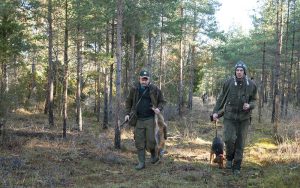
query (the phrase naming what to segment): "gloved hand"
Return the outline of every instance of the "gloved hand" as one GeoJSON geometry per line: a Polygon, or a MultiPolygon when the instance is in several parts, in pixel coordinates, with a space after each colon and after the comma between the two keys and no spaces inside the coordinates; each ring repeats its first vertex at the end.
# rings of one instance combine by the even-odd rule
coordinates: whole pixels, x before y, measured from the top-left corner
{"type": "Polygon", "coordinates": [[[213,114],[213,119],[214,121],[218,120],[218,114],[216,113],[213,114]]]}
{"type": "Polygon", "coordinates": [[[125,119],[126,122],[129,121],[130,116],[128,114],[127,116],[126,114],[125,119]]]}
{"type": "Polygon", "coordinates": [[[157,108],[152,108],[152,110],[156,113],[154,114],[159,114],[160,112],[161,111],[157,108]]]}

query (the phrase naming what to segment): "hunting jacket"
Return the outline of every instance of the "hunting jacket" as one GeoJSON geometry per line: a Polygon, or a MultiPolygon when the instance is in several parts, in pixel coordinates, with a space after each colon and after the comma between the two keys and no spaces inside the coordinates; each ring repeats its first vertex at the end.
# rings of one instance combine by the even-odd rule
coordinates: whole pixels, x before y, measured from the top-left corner
{"type": "Polygon", "coordinates": [[[219,113],[224,110],[224,117],[225,119],[242,121],[243,120],[250,119],[251,117],[251,111],[256,107],[257,88],[254,82],[246,77],[244,77],[241,81],[237,81],[234,75],[233,77],[229,78],[223,85],[223,87],[220,95],[217,100],[216,105],[213,111],[215,113],[219,113]],[[244,109],[243,111],[243,104],[246,103],[250,104],[250,109],[245,111],[244,109]]]}
{"type": "MultiPolygon", "coordinates": [[[[136,109],[137,103],[139,99],[139,89],[140,85],[141,84],[137,83],[133,86],[132,86],[129,92],[129,94],[126,100],[125,108],[125,112],[128,116],[129,115],[132,113],[136,114],[136,109]]],[[[158,87],[153,84],[150,83],[149,85],[151,102],[153,107],[158,108],[161,112],[166,102],[161,91],[158,87]]]]}

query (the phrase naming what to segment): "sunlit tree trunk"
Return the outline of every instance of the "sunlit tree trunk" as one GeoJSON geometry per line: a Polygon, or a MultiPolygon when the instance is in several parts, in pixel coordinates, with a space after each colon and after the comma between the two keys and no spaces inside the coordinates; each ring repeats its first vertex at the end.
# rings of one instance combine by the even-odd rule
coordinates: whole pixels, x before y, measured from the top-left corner
{"type": "MultiPolygon", "coordinates": [[[[77,73],[76,92],[76,117],[77,129],[80,131],[82,131],[82,111],[81,104],[82,78],[82,53],[83,43],[82,32],[80,24],[81,17],[80,19],[80,13],[78,13],[77,22],[77,26],[76,31],[77,29],[76,47],[77,65],[77,73]]],[[[80,7],[80,3],[81,2],[77,1],[77,7],[80,7]]]]}
{"type": "Polygon", "coordinates": [[[52,21],[53,23],[52,16],[52,0],[48,0],[48,18],[47,16],[48,22],[48,104],[48,121],[50,126],[53,127],[54,125],[54,115],[53,111],[54,103],[53,98],[54,100],[53,94],[54,90],[53,75],[53,56],[52,58],[53,52],[53,40],[52,21]]]}
{"type": "Polygon", "coordinates": [[[274,124],[274,135],[276,136],[278,132],[279,120],[280,116],[279,118],[280,103],[279,96],[280,95],[279,88],[280,72],[280,62],[281,58],[282,42],[282,2],[279,1],[281,0],[278,0],[277,3],[277,15],[276,28],[277,40],[277,44],[275,58],[275,70],[274,89],[273,105],[272,116],[272,121],[274,124]]]}
{"type": "Polygon", "coordinates": [[[64,76],[63,83],[63,138],[66,138],[67,118],[68,118],[67,114],[68,100],[68,62],[68,46],[69,48],[68,41],[68,19],[68,0],[65,0],[65,27],[64,46],[64,73],[63,78],[64,76]]]}
{"type": "Polygon", "coordinates": [[[291,87],[292,83],[292,73],[294,61],[295,39],[295,34],[296,30],[295,29],[296,25],[295,8],[295,0],[293,0],[292,7],[293,11],[292,26],[292,45],[290,61],[290,65],[288,70],[287,71],[287,80],[288,84],[287,89],[287,99],[285,105],[285,116],[287,116],[289,103],[289,102],[293,100],[291,100],[293,95],[292,96],[292,91],[291,87]]]}
{"type": "Polygon", "coordinates": [[[99,63],[97,62],[96,61],[97,66],[96,64],[97,68],[97,73],[96,88],[97,93],[96,106],[97,122],[100,122],[101,112],[101,73],[102,75],[101,70],[101,68],[99,63]]]}
{"type": "Polygon", "coordinates": [[[126,39],[125,50],[124,50],[126,55],[125,56],[125,64],[124,77],[122,78],[123,82],[122,81],[123,89],[123,97],[126,98],[129,91],[129,87],[128,89],[129,83],[130,67],[130,51],[129,53],[130,47],[130,37],[128,32],[126,35],[126,39]]]}
{"type": "Polygon", "coordinates": [[[265,68],[265,62],[266,46],[266,42],[263,42],[263,53],[262,66],[261,81],[259,93],[259,100],[258,113],[259,119],[258,117],[258,122],[261,123],[262,111],[263,106],[264,102],[264,96],[265,80],[265,73],[266,75],[265,68]]]}
{"type": "Polygon", "coordinates": [[[289,34],[290,10],[290,0],[288,0],[287,13],[286,23],[285,44],[284,60],[284,64],[282,78],[281,95],[281,117],[284,117],[285,113],[285,109],[286,105],[285,104],[287,100],[286,96],[287,94],[286,90],[286,86],[287,80],[286,81],[287,75],[288,69],[287,71],[288,57],[289,52],[288,50],[289,38],[289,34]]]}
{"type": "MultiPolygon", "coordinates": [[[[108,127],[108,83],[109,79],[108,74],[108,69],[109,68],[105,67],[104,72],[104,98],[103,103],[104,101],[103,114],[103,129],[109,128],[108,127]]],[[[106,27],[107,25],[106,32],[106,52],[107,58],[109,55],[109,21],[107,21],[106,27]]]]}
{"type": "Polygon", "coordinates": [[[194,81],[194,77],[195,73],[194,73],[195,55],[195,44],[197,32],[197,15],[196,10],[194,13],[192,33],[192,37],[191,52],[191,59],[189,73],[190,78],[189,89],[188,106],[189,109],[192,110],[193,104],[193,97],[194,81]]]}
{"type": "Polygon", "coordinates": [[[163,60],[163,45],[164,47],[163,42],[163,32],[162,32],[164,25],[164,17],[163,10],[162,8],[161,18],[161,22],[160,37],[160,62],[159,67],[160,65],[159,70],[159,88],[162,89],[162,78],[163,70],[162,72],[163,60]]]}
{"type": "Polygon", "coordinates": [[[116,74],[116,99],[115,120],[115,148],[120,149],[121,145],[120,128],[120,117],[121,113],[120,109],[121,103],[121,82],[122,74],[121,76],[122,60],[122,27],[123,17],[124,1],[122,0],[118,0],[117,5],[117,42],[116,57],[117,61],[116,74]]]}
{"type": "MultiPolygon", "coordinates": [[[[183,23],[181,23],[181,29],[179,49],[180,56],[179,59],[180,63],[179,76],[179,84],[178,88],[179,92],[178,105],[178,111],[180,116],[182,116],[183,111],[182,107],[183,109],[183,23]]],[[[183,8],[181,4],[180,11],[180,17],[183,18],[183,8]]]]}
{"type": "MultiPolygon", "coordinates": [[[[113,87],[113,76],[114,68],[114,64],[113,62],[110,66],[110,76],[109,81],[110,79],[109,92],[109,119],[111,122],[112,118],[112,107],[113,91],[112,93],[113,87]]],[[[115,29],[115,20],[113,17],[112,21],[111,38],[111,49],[110,54],[111,52],[111,58],[115,57],[114,56],[114,52],[115,44],[114,46],[115,39],[114,35],[115,29]]]]}

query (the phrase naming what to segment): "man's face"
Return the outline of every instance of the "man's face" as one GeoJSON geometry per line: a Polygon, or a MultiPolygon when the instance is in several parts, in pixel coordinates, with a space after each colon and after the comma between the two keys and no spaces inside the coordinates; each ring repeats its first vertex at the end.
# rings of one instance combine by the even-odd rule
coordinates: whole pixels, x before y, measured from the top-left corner
{"type": "Polygon", "coordinates": [[[150,81],[149,82],[149,77],[140,77],[139,81],[142,86],[147,86],[148,85],[150,81]]]}
{"type": "Polygon", "coordinates": [[[244,76],[244,69],[242,68],[238,68],[240,67],[236,68],[236,77],[239,78],[243,78],[244,76]]]}

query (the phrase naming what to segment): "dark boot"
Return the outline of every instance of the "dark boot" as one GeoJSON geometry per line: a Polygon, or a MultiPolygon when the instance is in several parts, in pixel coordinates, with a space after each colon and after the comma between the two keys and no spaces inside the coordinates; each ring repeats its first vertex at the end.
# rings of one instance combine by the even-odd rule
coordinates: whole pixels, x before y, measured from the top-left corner
{"type": "Polygon", "coordinates": [[[233,174],[236,176],[240,176],[241,162],[243,161],[239,160],[238,161],[234,161],[232,169],[233,169],[233,174]]]}
{"type": "Polygon", "coordinates": [[[155,150],[150,150],[151,154],[151,163],[154,164],[159,160],[158,156],[156,154],[155,150]]]}
{"type": "Polygon", "coordinates": [[[140,170],[145,168],[145,150],[138,150],[137,152],[138,156],[138,160],[139,162],[137,166],[135,166],[136,171],[137,170],[140,170]]]}
{"type": "Polygon", "coordinates": [[[232,160],[227,160],[226,163],[226,169],[232,169],[232,160]]]}

